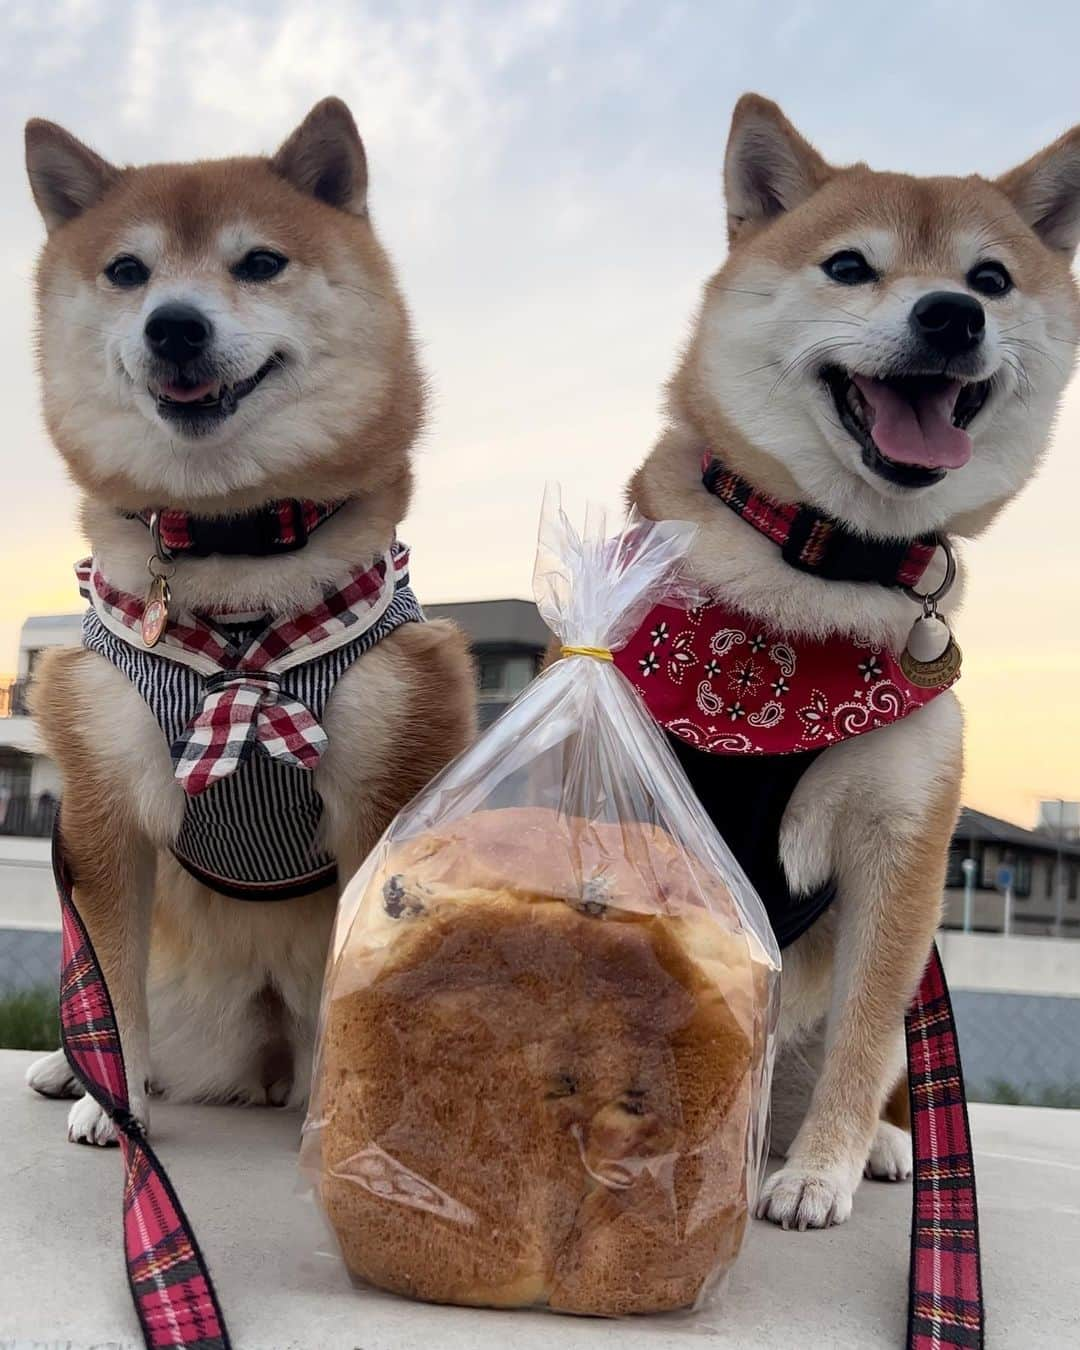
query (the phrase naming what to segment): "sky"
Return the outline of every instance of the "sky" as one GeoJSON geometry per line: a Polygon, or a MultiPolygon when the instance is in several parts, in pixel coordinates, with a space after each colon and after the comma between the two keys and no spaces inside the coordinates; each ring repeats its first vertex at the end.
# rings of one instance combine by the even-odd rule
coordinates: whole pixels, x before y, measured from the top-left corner
{"type": "MultiPolygon", "coordinates": [[[[623,484],[660,429],[660,395],[705,279],[724,257],[720,168],[732,102],[747,88],[773,96],[828,158],[921,173],[1001,172],[1079,120],[1080,7],[1070,3],[1000,3],[996,0],[739,3],[591,0],[407,4],[190,0],[182,6],[147,0],[0,0],[0,399],[7,421],[0,443],[0,671],[15,669],[19,625],[28,614],[78,609],[70,565],[81,553],[73,492],[41,426],[32,356],[31,272],[43,232],[24,179],[21,126],[29,115],[55,119],[118,163],[272,151],[317,99],[334,92],[351,104],[368,151],[372,216],[401,273],[433,389],[430,423],[417,453],[418,491],[402,535],[413,547],[413,584],[427,602],[529,594],[537,515],[545,480],[561,480],[574,500],[620,504],[623,484]]],[[[957,632],[966,657],[959,691],[968,716],[966,801],[1030,825],[1039,797],[1080,797],[1080,605],[1080,385],[1071,385],[1051,453],[1037,481],[967,553],[972,582],[957,632]]]]}

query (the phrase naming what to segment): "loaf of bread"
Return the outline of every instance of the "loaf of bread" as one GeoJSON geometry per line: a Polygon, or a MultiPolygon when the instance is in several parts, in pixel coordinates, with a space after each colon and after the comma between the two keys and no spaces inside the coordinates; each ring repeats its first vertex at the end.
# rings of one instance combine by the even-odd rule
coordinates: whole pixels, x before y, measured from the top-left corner
{"type": "Polygon", "coordinates": [[[538,1304],[573,1313],[617,1315],[688,1307],[735,1259],[747,1218],[747,1143],[754,1071],[763,1053],[768,959],[741,925],[725,886],[652,825],[596,825],[538,809],[486,810],[392,848],[371,879],[335,965],[325,1016],[316,1089],[320,1120],[320,1195],[351,1274],[378,1287],[429,1301],[503,1307],[538,1304]]]}

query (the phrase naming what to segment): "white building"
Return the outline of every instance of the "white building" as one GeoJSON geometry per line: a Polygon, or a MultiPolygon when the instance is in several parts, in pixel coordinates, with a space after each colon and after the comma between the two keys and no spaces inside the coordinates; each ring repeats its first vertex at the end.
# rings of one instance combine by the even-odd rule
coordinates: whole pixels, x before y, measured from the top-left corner
{"type": "Polygon", "coordinates": [[[15,680],[0,683],[0,834],[40,834],[49,832],[52,812],[60,790],[59,774],[54,764],[42,751],[38,734],[26,707],[26,692],[42,653],[48,648],[78,646],[80,639],[81,613],[31,617],[24,622],[20,634],[17,675],[15,680]]]}

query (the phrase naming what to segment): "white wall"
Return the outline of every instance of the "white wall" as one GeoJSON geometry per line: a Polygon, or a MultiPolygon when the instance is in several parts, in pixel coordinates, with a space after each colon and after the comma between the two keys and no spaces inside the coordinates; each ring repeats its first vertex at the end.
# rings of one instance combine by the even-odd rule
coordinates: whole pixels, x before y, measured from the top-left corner
{"type": "Polygon", "coordinates": [[[950,988],[960,990],[1080,997],[1080,940],[1062,940],[1044,937],[1008,936],[942,931],[937,938],[950,988]]]}

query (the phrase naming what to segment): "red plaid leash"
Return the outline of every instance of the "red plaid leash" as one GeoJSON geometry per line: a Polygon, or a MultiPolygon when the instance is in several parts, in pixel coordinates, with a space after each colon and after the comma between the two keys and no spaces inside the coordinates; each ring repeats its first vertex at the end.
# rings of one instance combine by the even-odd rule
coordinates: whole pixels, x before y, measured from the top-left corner
{"type": "Polygon", "coordinates": [[[907,1350],[943,1350],[946,1346],[983,1350],[985,1316],[983,1303],[975,1175],[965,1094],[954,1018],[942,963],[935,945],[905,1022],[914,1160],[907,1350]]]}
{"type": "Polygon", "coordinates": [[[97,958],[72,899],[72,882],[57,830],[54,834],[53,864],[62,910],[62,966],[60,1004],[62,1044],[71,1069],[116,1126],[124,1165],[123,1228],[128,1281],[146,1346],[152,1350],[229,1350],[230,1341],[204,1258],[166,1172],[145,1138],[141,1125],[130,1113],[123,1054],[111,999],[97,958]]]}

